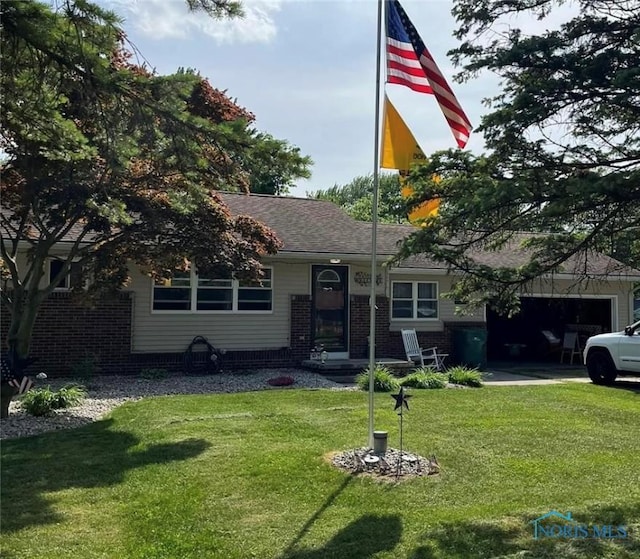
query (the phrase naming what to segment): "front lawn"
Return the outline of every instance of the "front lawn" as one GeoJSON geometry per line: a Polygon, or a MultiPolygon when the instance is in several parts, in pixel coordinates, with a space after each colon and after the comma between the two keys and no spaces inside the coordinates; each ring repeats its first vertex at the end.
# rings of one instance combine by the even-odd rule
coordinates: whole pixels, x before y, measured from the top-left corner
{"type": "MultiPolygon", "coordinates": [[[[348,475],[329,466],[324,456],[333,451],[364,445],[367,435],[367,393],[317,390],[288,390],[231,394],[161,397],[130,403],[116,410],[108,419],[82,428],[2,443],[2,557],[19,558],[226,558],[290,559],[363,558],[459,559],[499,557],[572,559],[579,557],[631,558],[640,556],[640,393],[579,383],[548,386],[502,387],[462,390],[415,391],[405,418],[405,447],[424,456],[435,453],[443,469],[441,476],[418,478],[396,485],[348,475]],[[569,513],[582,525],[624,526],[629,536],[621,539],[534,538],[532,520],[552,510],[569,513]]],[[[390,446],[398,447],[397,420],[389,394],[376,394],[376,428],[389,430],[390,446]]]]}

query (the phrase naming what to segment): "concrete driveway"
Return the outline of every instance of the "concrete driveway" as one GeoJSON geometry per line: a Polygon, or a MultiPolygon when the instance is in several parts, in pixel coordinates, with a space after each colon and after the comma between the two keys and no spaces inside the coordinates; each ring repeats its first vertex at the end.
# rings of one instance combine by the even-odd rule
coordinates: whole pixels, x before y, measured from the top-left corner
{"type": "MultiPolygon", "coordinates": [[[[509,364],[489,364],[486,371],[483,371],[483,378],[487,386],[539,385],[558,384],[569,382],[578,382],[587,383],[591,382],[584,366],[573,365],[533,364],[509,364]]],[[[632,383],[637,382],[640,390],[640,377],[619,377],[618,382],[632,383]]]]}

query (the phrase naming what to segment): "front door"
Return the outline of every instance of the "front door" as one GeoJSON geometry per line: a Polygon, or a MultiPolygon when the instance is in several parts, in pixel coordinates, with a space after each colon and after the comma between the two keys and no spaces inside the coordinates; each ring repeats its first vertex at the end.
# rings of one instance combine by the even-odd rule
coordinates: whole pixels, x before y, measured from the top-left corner
{"type": "Polygon", "coordinates": [[[344,266],[335,266],[313,265],[312,270],[312,326],[313,344],[317,347],[322,346],[329,354],[329,358],[348,358],[348,268],[344,266]]]}

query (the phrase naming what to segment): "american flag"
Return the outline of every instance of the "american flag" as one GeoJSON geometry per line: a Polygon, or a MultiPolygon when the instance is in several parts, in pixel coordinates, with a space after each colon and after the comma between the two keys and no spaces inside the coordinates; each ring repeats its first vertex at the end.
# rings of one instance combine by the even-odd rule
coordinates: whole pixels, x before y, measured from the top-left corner
{"type": "Polygon", "coordinates": [[[415,91],[434,95],[441,109],[460,148],[464,148],[468,140],[472,127],[467,117],[443,75],[398,0],[387,0],[387,82],[406,86],[415,91]]]}
{"type": "Polygon", "coordinates": [[[17,390],[19,394],[23,394],[29,390],[33,386],[33,382],[29,377],[25,376],[21,373],[14,372],[6,358],[2,358],[0,361],[1,382],[8,384],[17,390]]]}

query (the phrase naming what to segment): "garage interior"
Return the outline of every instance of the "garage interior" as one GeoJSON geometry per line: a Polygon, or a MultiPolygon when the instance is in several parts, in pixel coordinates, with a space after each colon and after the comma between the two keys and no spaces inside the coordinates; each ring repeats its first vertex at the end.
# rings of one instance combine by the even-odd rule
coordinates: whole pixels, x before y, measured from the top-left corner
{"type": "Polygon", "coordinates": [[[583,348],[587,338],[594,334],[612,331],[612,300],[605,298],[533,297],[521,297],[521,312],[510,319],[487,308],[487,357],[491,361],[559,362],[564,334],[568,332],[577,332],[580,348],[583,348]],[[552,343],[544,332],[551,332],[559,343],[552,343]]]}

